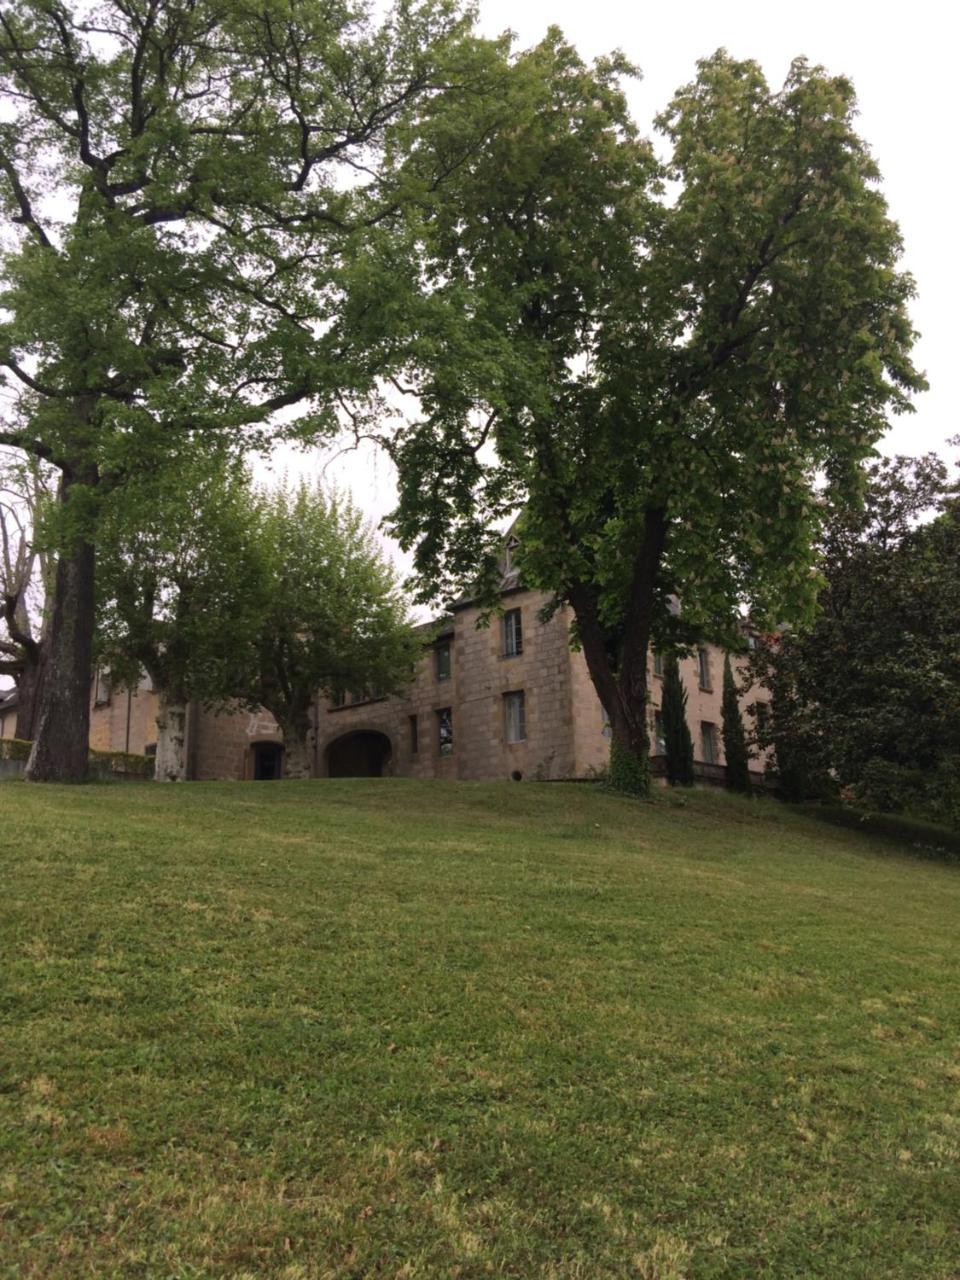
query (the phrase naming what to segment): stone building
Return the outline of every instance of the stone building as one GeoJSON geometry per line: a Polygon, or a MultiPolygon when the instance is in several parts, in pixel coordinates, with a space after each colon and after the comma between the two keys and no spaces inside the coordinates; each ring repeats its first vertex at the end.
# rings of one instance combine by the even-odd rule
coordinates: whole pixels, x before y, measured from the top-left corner
{"type": "MultiPolygon", "coordinates": [[[[337,704],[318,694],[314,709],[314,776],[397,776],[462,779],[566,779],[594,777],[609,761],[609,731],[582,654],[571,651],[568,640],[571,612],[563,608],[546,624],[537,620],[547,596],[525,589],[509,574],[502,599],[503,614],[478,629],[479,608],[465,600],[445,620],[424,628],[425,650],[409,689],[399,697],[348,696],[337,704]]],[[[282,734],[268,712],[216,713],[195,705],[190,708],[187,731],[188,777],[199,780],[279,778],[282,773],[282,734]]],[[[156,697],[145,680],[136,690],[113,690],[100,672],[92,690],[91,748],[148,754],[156,740],[156,697]]],[[[688,713],[699,776],[722,778],[724,761],[721,733],[723,651],[708,645],[680,664],[688,696],[688,713]]],[[[649,667],[651,752],[655,758],[663,753],[657,727],[661,693],[660,663],[652,656],[649,667]]],[[[766,696],[753,691],[743,699],[745,706],[766,696]]],[[[3,733],[11,737],[14,716],[3,722],[3,733]]]]}

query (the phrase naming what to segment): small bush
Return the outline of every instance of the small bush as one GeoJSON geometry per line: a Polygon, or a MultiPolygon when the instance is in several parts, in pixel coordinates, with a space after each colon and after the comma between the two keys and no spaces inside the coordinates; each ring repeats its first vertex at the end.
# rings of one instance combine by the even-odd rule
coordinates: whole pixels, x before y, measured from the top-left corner
{"type": "Polygon", "coordinates": [[[27,762],[32,746],[30,741],[12,738],[10,739],[0,739],[0,760],[27,762]]]}
{"type": "Polygon", "coordinates": [[[927,784],[927,777],[922,771],[906,767],[882,758],[874,758],[868,762],[855,789],[856,798],[862,808],[878,810],[885,813],[898,813],[925,808],[924,801],[927,784]]]}
{"type": "Polygon", "coordinates": [[[112,774],[120,774],[148,779],[154,777],[154,757],[116,751],[90,751],[91,770],[98,776],[108,776],[112,774]]]}

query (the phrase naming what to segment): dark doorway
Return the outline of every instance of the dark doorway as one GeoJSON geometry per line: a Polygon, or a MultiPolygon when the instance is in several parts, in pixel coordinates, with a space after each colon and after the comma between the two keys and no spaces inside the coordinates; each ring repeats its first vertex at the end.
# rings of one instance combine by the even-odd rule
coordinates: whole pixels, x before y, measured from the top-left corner
{"type": "Polygon", "coordinates": [[[392,753],[389,739],[382,733],[371,731],[358,731],[346,735],[331,743],[327,749],[328,773],[330,777],[381,777],[392,753]]]}
{"type": "Polygon", "coordinates": [[[261,742],[253,745],[253,780],[279,780],[282,776],[282,745],[274,742],[261,742]]]}

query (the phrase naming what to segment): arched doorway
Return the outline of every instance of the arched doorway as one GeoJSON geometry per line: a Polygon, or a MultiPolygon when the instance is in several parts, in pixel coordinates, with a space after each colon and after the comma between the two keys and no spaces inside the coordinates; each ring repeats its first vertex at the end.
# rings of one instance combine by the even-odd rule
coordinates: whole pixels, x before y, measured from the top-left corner
{"type": "Polygon", "coordinates": [[[382,733],[374,731],[356,731],[347,734],[330,743],[326,750],[328,775],[335,778],[354,777],[382,777],[390,760],[392,750],[389,738],[382,733]]]}
{"type": "Polygon", "coordinates": [[[282,760],[283,748],[280,743],[267,741],[254,743],[251,748],[253,765],[252,774],[254,780],[278,780],[282,778],[282,760]]]}

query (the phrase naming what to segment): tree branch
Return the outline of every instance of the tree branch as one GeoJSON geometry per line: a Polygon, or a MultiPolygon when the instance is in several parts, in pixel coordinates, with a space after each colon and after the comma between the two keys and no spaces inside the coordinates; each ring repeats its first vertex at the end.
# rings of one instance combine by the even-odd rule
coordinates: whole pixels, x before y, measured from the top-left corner
{"type": "Polygon", "coordinates": [[[0,147],[0,170],[7,175],[16,203],[20,209],[20,215],[12,220],[27,227],[42,246],[48,249],[53,249],[53,245],[46,232],[35,216],[32,205],[13,162],[4,150],[0,147]]]}

